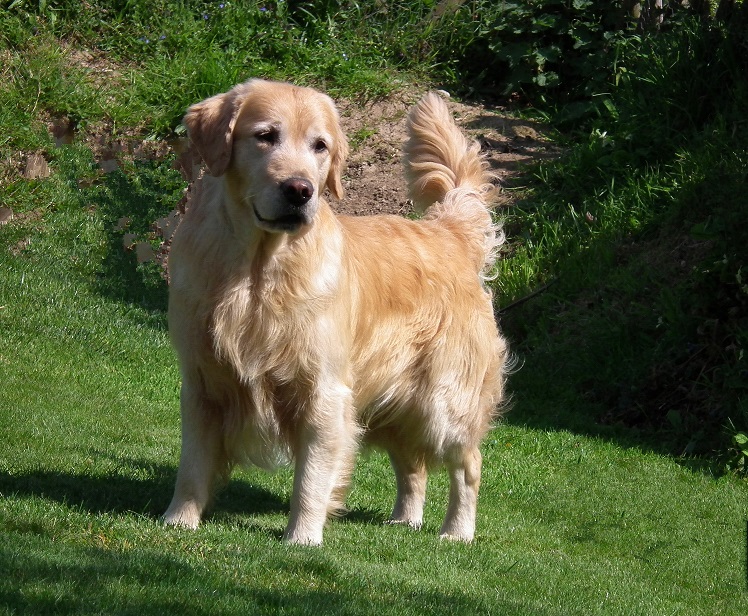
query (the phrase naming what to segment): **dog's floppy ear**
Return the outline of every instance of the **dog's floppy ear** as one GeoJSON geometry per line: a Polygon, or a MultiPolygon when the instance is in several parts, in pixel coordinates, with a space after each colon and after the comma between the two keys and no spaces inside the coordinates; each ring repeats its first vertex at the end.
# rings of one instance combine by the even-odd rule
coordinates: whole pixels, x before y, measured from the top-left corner
{"type": "Polygon", "coordinates": [[[191,106],[184,117],[183,122],[187,128],[190,140],[206,164],[211,175],[216,176],[223,175],[228,167],[232,152],[234,126],[242,103],[246,98],[249,92],[249,82],[237,86],[228,92],[216,95],[191,106]]]}
{"type": "Polygon", "coordinates": [[[341,180],[349,150],[347,139],[341,127],[338,113],[332,100],[325,96],[330,107],[330,112],[328,120],[330,125],[329,128],[334,140],[334,144],[331,154],[331,164],[326,183],[326,185],[332,195],[340,200],[344,195],[344,191],[341,180]]]}

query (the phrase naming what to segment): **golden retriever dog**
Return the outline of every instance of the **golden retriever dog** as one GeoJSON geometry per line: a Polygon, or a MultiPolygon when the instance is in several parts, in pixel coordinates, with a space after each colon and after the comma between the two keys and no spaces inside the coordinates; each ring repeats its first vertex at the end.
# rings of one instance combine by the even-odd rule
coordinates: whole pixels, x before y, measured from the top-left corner
{"type": "Polygon", "coordinates": [[[285,540],[295,544],[321,544],[327,516],[343,506],[357,452],[363,444],[382,448],[390,455],[398,491],[390,521],[420,527],[429,467],[445,464],[450,476],[449,503],[440,536],[463,541],[473,540],[481,469],[480,444],[502,399],[507,346],[495,323],[491,294],[483,284],[502,237],[493,224],[487,205],[492,192],[483,159],[457,128],[444,102],[435,94],[427,94],[410,113],[405,163],[411,197],[426,214],[418,222],[395,216],[348,217],[335,215],[323,196],[325,189],[338,199],[348,146],[332,99],[312,89],[252,79],[189,108],[184,120],[192,143],[207,165],[199,199],[188,209],[174,237],[170,255],[169,328],[181,367],[182,446],[174,497],[163,518],[167,524],[197,527],[215,489],[236,464],[249,463],[270,469],[285,460],[293,460],[295,473],[285,540]]]}

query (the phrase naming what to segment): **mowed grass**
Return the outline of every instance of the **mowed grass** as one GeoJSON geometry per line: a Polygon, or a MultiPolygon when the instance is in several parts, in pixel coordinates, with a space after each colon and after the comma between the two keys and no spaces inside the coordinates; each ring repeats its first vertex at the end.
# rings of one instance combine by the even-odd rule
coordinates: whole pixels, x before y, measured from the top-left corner
{"type": "MultiPolygon", "coordinates": [[[[41,23],[33,38],[26,26],[3,21],[6,44],[0,72],[10,86],[0,94],[3,166],[0,206],[13,208],[14,218],[0,227],[0,614],[505,614],[530,615],[587,614],[748,614],[747,544],[748,485],[733,475],[716,477],[697,466],[661,453],[655,439],[622,429],[587,431],[594,410],[546,365],[538,371],[535,358],[517,341],[524,367],[509,379],[514,401],[505,418],[486,438],[477,537],[471,546],[438,541],[437,536],[446,507],[448,484],[444,472],[430,478],[424,527],[419,531],[385,524],[395,496],[394,479],[384,455],[374,452],[360,458],[349,500],[350,514],[328,524],[323,548],[288,547],[279,541],[287,518],[293,474],[286,468],[272,475],[254,470],[238,471],[218,497],[211,514],[197,532],[167,528],[158,521],[171,497],[179,453],[179,371],[167,337],[166,286],[154,264],[138,264],[133,252],[124,251],[119,218],[130,218],[129,231],[140,234],[178,202],[183,186],[169,159],[133,161],[108,174],[99,172],[87,142],[56,148],[43,123],[53,111],[75,116],[84,131],[98,122],[113,122],[112,132],[159,133],[182,112],[182,101],[148,98],[176,82],[180,70],[190,78],[172,92],[189,102],[232,77],[231,64],[212,47],[217,68],[209,82],[153,51],[141,38],[148,33],[113,17],[103,25],[119,31],[91,32],[93,21],[79,21],[80,37],[89,43],[98,36],[121,69],[128,53],[138,61],[105,85],[80,73],[54,38],[74,29],[61,16],[54,28],[41,23]],[[20,154],[41,151],[49,159],[50,177],[36,180],[20,178],[20,154]],[[149,77],[162,66],[161,83],[149,77]]],[[[377,64],[371,59],[356,67],[325,66],[307,78],[347,92],[377,64]]],[[[352,41],[340,35],[327,51],[338,62],[352,41]]],[[[152,22],[167,18],[155,10],[152,22]]]]}
{"type": "Polygon", "coordinates": [[[545,397],[515,391],[514,407],[487,439],[477,538],[472,546],[441,542],[436,538],[448,495],[446,477],[440,472],[431,479],[424,528],[419,532],[384,524],[394,497],[394,482],[385,456],[375,453],[360,459],[349,503],[351,514],[328,525],[322,549],[290,548],[279,541],[287,516],[292,477],[287,469],[270,476],[258,471],[240,471],[218,497],[213,513],[199,530],[191,532],[161,526],[159,519],[171,496],[179,449],[178,370],[169,346],[164,310],[165,282],[121,248],[121,231],[115,230],[114,216],[128,209],[158,211],[158,195],[174,189],[169,161],[112,173],[83,191],[72,187],[71,178],[91,166],[85,147],[55,149],[50,178],[27,183],[26,189],[38,206],[0,228],[0,363],[4,388],[0,397],[0,608],[6,613],[209,614],[262,613],[421,614],[743,614],[747,609],[745,561],[748,492],[744,483],[732,477],[715,478],[623,440],[585,437],[567,431],[524,427],[521,418],[552,410],[532,408],[553,398],[553,383],[545,397]],[[153,177],[152,192],[132,192],[134,178],[153,177]],[[117,293],[110,279],[117,263],[117,293]]]}

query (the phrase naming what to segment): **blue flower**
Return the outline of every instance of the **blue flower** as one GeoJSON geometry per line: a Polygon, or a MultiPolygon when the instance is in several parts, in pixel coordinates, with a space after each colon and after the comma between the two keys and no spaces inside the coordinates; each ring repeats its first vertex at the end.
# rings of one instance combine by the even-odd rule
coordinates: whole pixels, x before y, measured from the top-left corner
{"type": "Polygon", "coordinates": [[[202,15],[203,19],[207,21],[209,19],[209,15],[206,13],[205,13],[202,15]]]}

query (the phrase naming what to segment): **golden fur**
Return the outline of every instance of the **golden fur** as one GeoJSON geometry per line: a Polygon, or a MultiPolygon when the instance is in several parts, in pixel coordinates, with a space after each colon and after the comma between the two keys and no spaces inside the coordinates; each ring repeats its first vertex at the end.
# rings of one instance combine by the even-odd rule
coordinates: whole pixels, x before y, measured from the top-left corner
{"type": "Polygon", "coordinates": [[[398,482],[392,522],[421,526],[428,466],[444,463],[451,474],[449,505],[440,535],[466,541],[473,539],[481,462],[479,445],[502,398],[506,345],[495,324],[490,293],[482,284],[501,239],[486,207],[492,191],[482,158],[456,127],[444,103],[434,94],[426,95],[409,116],[409,138],[405,150],[406,173],[414,204],[427,211],[419,222],[393,216],[337,217],[320,194],[327,188],[339,198],[347,147],[332,100],[315,90],[254,79],[190,107],[183,122],[210,172],[176,232],[170,255],[169,329],[182,367],[182,451],[174,496],[164,521],[196,528],[218,481],[238,462],[271,468],[289,458],[295,461],[295,476],[286,541],[319,545],[327,515],[342,506],[357,450],[364,442],[387,450],[398,482]]]}

